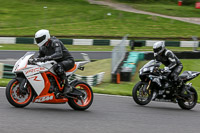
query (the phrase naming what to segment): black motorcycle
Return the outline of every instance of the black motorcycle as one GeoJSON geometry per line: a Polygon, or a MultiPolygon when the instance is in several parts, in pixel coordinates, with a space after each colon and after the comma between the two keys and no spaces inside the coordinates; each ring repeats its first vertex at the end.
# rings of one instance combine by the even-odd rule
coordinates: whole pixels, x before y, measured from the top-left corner
{"type": "Polygon", "coordinates": [[[200,72],[188,71],[184,71],[179,77],[180,81],[182,82],[178,84],[172,80],[168,78],[170,71],[167,72],[160,68],[161,63],[156,62],[153,60],[151,60],[142,67],[139,71],[139,76],[141,80],[134,87],[132,91],[132,95],[135,102],[140,105],[144,105],[148,104],[152,99],[152,101],[171,102],[178,103],[179,106],[183,109],[189,110],[193,108],[196,105],[198,97],[197,93],[194,87],[192,87],[192,83],[186,83],[186,82],[191,80],[196,77],[200,74],[200,72]]]}

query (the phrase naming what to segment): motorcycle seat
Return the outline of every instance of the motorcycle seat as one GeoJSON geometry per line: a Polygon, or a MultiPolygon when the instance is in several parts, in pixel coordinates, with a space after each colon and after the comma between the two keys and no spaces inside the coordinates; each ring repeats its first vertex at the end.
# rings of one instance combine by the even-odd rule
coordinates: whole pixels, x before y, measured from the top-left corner
{"type": "Polygon", "coordinates": [[[74,71],[77,67],[76,63],[73,68],[65,72],[70,72],[74,71]]]}
{"type": "Polygon", "coordinates": [[[191,79],[195,77],[199,74],[199,72],[189,71],[185,71],[179,76],[181,80],[182,79],[191,79]]]}
{"type": "Polygon", "coordinates": [[[181,79],[186,79],[188,75],[188,71],[184,71],[179,77],[181,79]]]}

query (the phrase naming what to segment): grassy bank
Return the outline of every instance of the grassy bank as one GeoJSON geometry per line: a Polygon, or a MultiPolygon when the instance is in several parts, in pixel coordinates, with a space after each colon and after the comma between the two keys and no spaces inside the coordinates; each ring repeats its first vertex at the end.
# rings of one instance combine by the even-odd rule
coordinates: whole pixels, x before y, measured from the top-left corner
{"type": "Polygon", "coordinates": [[[4,87],[7,86],[8,82],[12,79],[0,79],[0,87],[4,87]]]}
{"type": "Polygon", "coordinates": [[[115,10],[105,6],[95,5],[90,4],[84,0],[41,0],[43,1],[34,0],[28,1],[30,0],[0,0],[1,6],[0,12],[1,16],[0,23],[0,35],[10,35],[14,36],[19,35],[34,35],[37,30],[42,29],[49,29],[52,35],[103,35],[122,36],[128,34],[131,36],[142,37],[146,36],[153,37],[190,37],[193,35],[200,36],[199,25],[191,24],[174,20],[146,15],[131,13],[115,10]]]}

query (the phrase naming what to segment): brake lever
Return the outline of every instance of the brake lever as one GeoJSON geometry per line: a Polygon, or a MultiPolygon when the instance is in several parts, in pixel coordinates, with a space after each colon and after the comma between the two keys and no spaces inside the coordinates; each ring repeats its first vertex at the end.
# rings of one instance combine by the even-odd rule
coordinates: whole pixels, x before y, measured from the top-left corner
{"type": "Polygon", "coordinates": [[[40,62],[40,59],[38,58],[35,58],[27,60],[29,61],[29,63],[34,65],[38,62],[40,62]]]}
{"type": "Polygon", "coordinates": [[[30,64],[35,64],[35,63],[34,59],[29,59],[28,62],[30,64]]]}

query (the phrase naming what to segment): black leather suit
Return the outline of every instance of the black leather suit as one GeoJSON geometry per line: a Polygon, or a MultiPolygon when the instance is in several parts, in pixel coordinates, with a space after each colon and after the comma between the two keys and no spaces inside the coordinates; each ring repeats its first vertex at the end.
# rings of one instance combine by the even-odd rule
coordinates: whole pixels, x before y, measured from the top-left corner
{"type": "Polygon", "coordinates": [[[58,63],[57,64],[53,66],[56,73],[62,80],[65,80],[65,85],[69,86],[68,85],[68,81],[67,78],[65,74],[65,71],[69,70],[74,67],[74,60],[70,53],[69,52],[64,46],[62,42],[55,37],[51,37],[49,42],[40,47],[39,51],[38,58],[43,58],[48,57],[45,59],[50,60],[54,60],[58,63]]]}
{"type": "Polygon", "coordinates": [[[155,54],[154,54],[156,61],[160,62],[170,69],[171,71],[171,72],[169,76],[170,76],[169,78],[173,79],[175,81],[179,82],[179,78],[178,77],[181,72],[183,68],[183,66],[179,59],[177,57],[172,51],[165,49],[162,53],[157,55],[155,54]]]}

